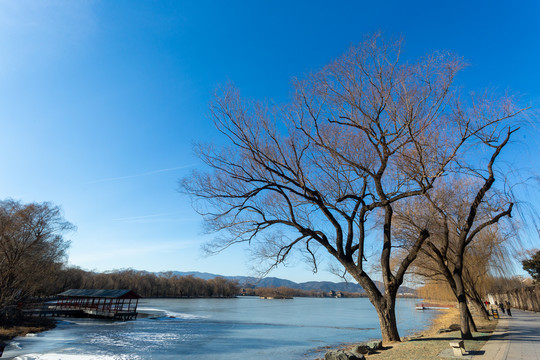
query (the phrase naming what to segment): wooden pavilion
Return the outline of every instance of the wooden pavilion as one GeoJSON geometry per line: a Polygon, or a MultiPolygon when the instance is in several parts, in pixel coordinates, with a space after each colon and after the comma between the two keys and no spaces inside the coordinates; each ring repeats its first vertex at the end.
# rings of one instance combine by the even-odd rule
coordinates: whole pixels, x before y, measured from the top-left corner
{"type": "Polygon", "coordinates": [[[66,314],[70,312],[83,314],[87,316],[129,320],[128,319],[136,319],[138,302],[141,297],[131,290],[123,289],[117,290],[95,289],[70,289],[59,294],[55,309],[58,313],[62,313],[66,314]]]}

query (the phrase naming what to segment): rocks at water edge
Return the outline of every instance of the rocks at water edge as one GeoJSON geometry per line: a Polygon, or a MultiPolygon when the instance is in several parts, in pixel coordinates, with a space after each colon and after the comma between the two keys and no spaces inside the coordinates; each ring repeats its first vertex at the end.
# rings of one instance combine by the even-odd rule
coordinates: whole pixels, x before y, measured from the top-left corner
{"type": "Polygon", "coordinates": [[[356,354],[369,354],[371,351],[367,344],[358,344],[360,345],[355,345],[350,351],[356,354]]]}
{"type": "Polygon", "coordinates": [[[371,341],[367,343],[367,345],[370,351],[373,352],[377,350],[383,349],[382,348],[382,341],[378,340],[374,340],[376,341],[371,341]]]}
{"type": "Polygon", "coordinates": [[[325,356],[325,360],[365,360],[364,354],[371,354],[378,350],[382,348],[382,341],[370,341],[370,342],[359,344],[354,346],[350,351],[338,350],[332,350],[327,352],[325,356]]]}
{"type": "Polygon", "coordinates": [[[378,350],[382,348],[382,341],[370,341],[370,342],[359,344],[354,346],[351,350],[352,353],[359,354],[371,354],[378,350]]]}
{"type": "Polygon", "coordinates": [[[332,351],[328,351],[325,355],[325,360],[365,360],[365,359],[364,355],[360,354],[356,354],[348,351],[340,350],[330,350],[332,351]]]}

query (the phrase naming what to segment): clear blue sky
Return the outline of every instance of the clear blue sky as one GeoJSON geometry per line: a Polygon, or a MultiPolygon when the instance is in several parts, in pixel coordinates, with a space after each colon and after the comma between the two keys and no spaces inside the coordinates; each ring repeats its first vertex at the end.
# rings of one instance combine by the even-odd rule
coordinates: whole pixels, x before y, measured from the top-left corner
{"type": "MultiPolygon", "coordinates": [[[[69,262],[86,269],[106,270],[132,267],[151,271],[170,270],[196,270],[230,275],[249,274],[248,255],[243,246],[208,259],[201,256],[199,248],[204,239],[200,217],[192,210],[189,199],[177,193],[177,180],[199,164],[192,152],[192,142],[210,140],[217,135],[207,115],[207,105],[216,86],[230,80],[237,85],[245,96],[286,101],[291,78],[322,66],[367,34],[381,29],[387,36],[404,36],[406,57],[415,58],[436,50],[451,50],[465,57],[471,65],[458,79],[468,88],[477,90],[489,86],[517,91],[530,103],[540,105],[540,1],[473,1],[386,1],[381,5],[374,1],[279,1],[37,1],[16,0],[0,2],[0,144],[3,150],[0,160],[0,199],[9,197],[25,201],[51,201],[63,207],[66,219],[77,225],[78,231],[68,236],[72,241],[69,262]]],[[[306,265],[293,263],[290,267],[276,271],[272,275],[299,281],[334,279],[327,271],[313,276],[306,265]]],[[[530,160],[531,169],[538,171],[538,133],[519,135],[523,146],[519,157],[530,160]]]]}

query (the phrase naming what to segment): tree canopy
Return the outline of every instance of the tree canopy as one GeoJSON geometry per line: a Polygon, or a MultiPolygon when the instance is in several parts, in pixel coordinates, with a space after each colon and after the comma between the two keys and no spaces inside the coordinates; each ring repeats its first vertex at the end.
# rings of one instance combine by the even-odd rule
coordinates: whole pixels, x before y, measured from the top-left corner
{"type": "Polygon", "coordinates": [[[64,219],[60,208],[50,203],[33,203],[25,204],[12,200],[0,201],[0,309],[4,310],[8,306],[26,297],[46,292],[45,288],[52,282],[55,281],[54,277],[63,266],[65,259],[65,251],[69,245],[68,241],[63,238],[63,234],[74,229],[73,225],[64,219]]]}
{"type": "Polygon", "coordinates": [[[292,99],[288,104],[276,105],[242,98],[235,86],[226,86],[217,92],[210,109],[216,126],[228,140],[228,146],[198,145],[195,151],[211,170],[207,172],[195,171],[181,182],[182,189],[193,196],[210,232],[218,232],[220,236],[206,247],[212,251],[219,251],[233,244],[245,242],[255,245],[269,268],[281,264],[297,250],[306,256],[316,271],[320,252],[325,251],[364,288],[379,315],[383,341],[400,341],[395,318],[395,296],[407,270],[430,235],[427,227],[416,228],[410,247],[393,237],[394,206],[408,199],[423,195],[439,185],[439,179],[463,168],[463,163],[478,168],[473,160],[476,144],[498,144],[508,131],[506,122],[520,114],[511,97],[474,96],[470,99],[461,96],[454,78],[465,65],[460,57],[444,52],[431,54],[415,62],[401,62],[401,41],[386,41],[377,34],[350,49],[342,56],[320,70],[294,81],[292,99]],[[380,266],[376,273],[365,265],[376,257],[366,250],[376,246],[380,266]],[[398,263],[392,263],[392,253],[397,245],[405,252],[398,263]],[[381,292],[373,280],[380,275],[385,288],[381,292]]]}

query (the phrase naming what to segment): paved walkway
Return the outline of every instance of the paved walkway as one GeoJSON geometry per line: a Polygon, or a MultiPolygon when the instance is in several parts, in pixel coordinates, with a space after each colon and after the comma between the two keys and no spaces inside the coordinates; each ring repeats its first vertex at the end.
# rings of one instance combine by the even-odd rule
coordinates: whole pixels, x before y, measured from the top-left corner
{"type": "Polygon", "coordinates": [[[483,355],[474,357],[475,359],[506,360],[540,360],[540,314],[512,309],[512,317],[502,314],[496,330],[482,349],[483,355]]]}

